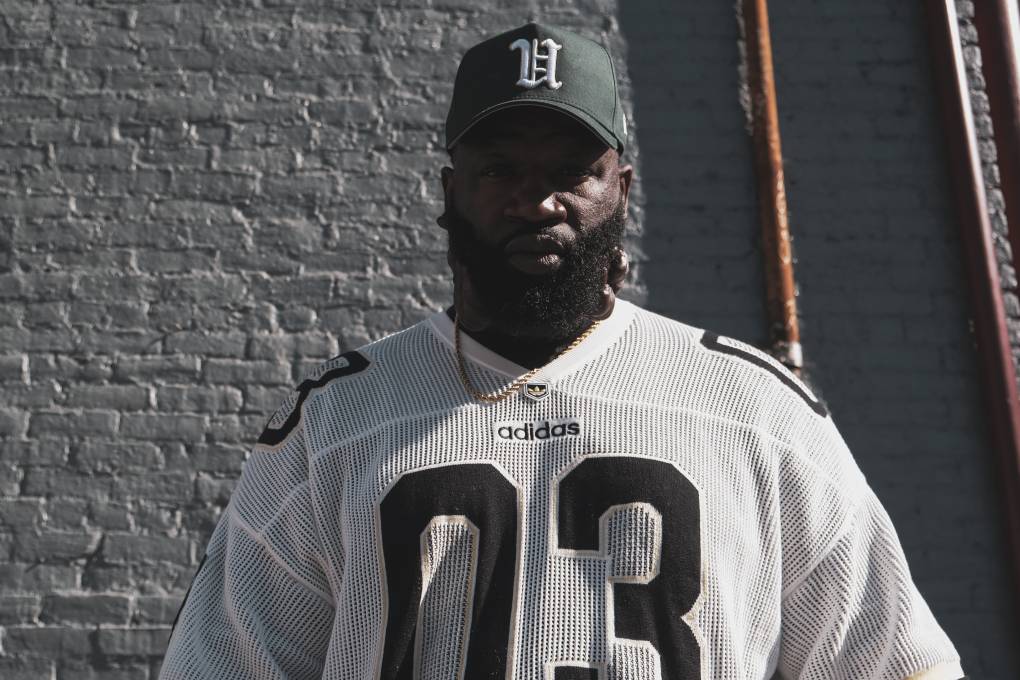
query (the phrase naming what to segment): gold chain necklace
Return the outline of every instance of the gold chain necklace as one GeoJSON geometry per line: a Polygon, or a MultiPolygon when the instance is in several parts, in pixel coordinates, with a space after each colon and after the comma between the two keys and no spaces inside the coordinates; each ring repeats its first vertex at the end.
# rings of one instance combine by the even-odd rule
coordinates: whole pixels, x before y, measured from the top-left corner
{"type": "MultiPolygon", "coordinates": [[[[459,320],[455,315],[454,324],[455,350],[459,375],[464,388],[473,398],[486,403],[496,403],[510,396],[539,372],[542,366],[531,369],[508,385],[493,393],[484,393],[476,391],[470,384],[466,371],[461,348],[459,320]]],[[[601,320],[595,320],[588,328],[552,359],[549,363],[557,359],[575,348],[589,336],[599,324],[601,320]]]]}

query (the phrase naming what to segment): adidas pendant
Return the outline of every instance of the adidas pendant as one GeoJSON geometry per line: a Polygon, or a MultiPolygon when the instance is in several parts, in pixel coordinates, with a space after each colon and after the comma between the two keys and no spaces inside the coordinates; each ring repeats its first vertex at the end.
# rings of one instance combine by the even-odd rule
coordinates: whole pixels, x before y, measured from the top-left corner
{"type": "Polygon", "coordinates": [[[541,400],[547,397],[550,394],[549,383],[542,381],[533,381],[531,382],[527,382],[523,387],[523,392],[529,399],[537,401],[541,400]]]}

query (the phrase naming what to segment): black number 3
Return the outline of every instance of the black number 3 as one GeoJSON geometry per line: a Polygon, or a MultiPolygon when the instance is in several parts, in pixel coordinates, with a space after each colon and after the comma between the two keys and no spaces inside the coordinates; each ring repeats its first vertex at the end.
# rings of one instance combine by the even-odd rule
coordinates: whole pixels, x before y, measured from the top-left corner
{"type": "MultiPolygon", "coordinates": [[[[519,558],[520,494],[513,482],[494,465],[476,462],[407,472],[385,493],[380,506],[381,535],[386,576],[386,633],[379,673],[381,680],[410,680],[422,677],[505,679],[509,662],[515,577],[519,558]]],[[[554,679],[628,677],[658,657],[660,677],[675,680],[700,677],[700,646],[684,617],[693,609],[701,590],[700,504],[697,488],[674,466],[663,461],[626,456],[588,456],[558,479],[552,492],[555,525],[552,552],[558,556],[596,557],[606,561],[606,578],[612,585],[612,603],[605,617],[610,644],[619,646],[606,662],[578,665],[554,660],[554,679]]]]}

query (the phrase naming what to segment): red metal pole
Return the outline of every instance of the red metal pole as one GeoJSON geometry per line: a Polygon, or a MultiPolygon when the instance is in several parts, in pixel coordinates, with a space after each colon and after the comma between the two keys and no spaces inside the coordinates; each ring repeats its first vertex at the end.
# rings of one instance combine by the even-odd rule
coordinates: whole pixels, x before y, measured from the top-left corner
{"type": "Polygon", "coordinates": [[[742,17],[752,124],[752,131],[766,284],[766,309],[770,325],[771,354],[798,374],[803,363],[796,303],[796,291],[782,156],[770,35],[766,0],[743,0],[742,17]]]}
{"type": "Polygon", "coordinates": [[[1014,0],[987,0],[974,3],[974,24],[978,31],[982,57],[982,72],[985,78],[994,135],[1001,186],[1004,200],[1014,267],[1020,266],[1020,66],[1018,66],[1020,46],[1020,5],[1014,0]]]}
{"type": "Polygon", "coordinates": [[[960,41],[958,22],[954,0],[929,0],[925,5],[928,19],[935,78],[938,87],[950,160],[950,168],[968,276],[979,361],[995,463],[1000,473],[1008,534],[1007,539],[1013,556],[1012,575],[1016,594],[1020,597],[1020,399],[1009,339],[998,267],[994,252],[986,195],[960,41]]]}

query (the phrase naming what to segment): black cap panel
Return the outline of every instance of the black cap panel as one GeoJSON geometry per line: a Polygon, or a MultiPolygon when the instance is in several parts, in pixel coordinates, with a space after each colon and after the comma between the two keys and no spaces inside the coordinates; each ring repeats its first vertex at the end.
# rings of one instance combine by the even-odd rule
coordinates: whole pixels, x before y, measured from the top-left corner
{"type": "Polygon", "coordinates": [[[489,39],[469,49],[459,66],[446,127],[446,146],[450,149],[468,129],[487,116],[511,106],[538,105],[562,111],[580,121],[608,145],[622,151],[625,144],[626,128],[618,96],[613,66],[608,52],[599,44],[565,30],[534,24],[529,24],[489,39]]]}

